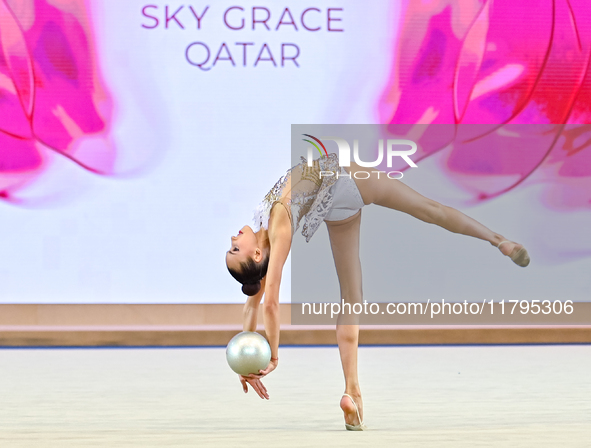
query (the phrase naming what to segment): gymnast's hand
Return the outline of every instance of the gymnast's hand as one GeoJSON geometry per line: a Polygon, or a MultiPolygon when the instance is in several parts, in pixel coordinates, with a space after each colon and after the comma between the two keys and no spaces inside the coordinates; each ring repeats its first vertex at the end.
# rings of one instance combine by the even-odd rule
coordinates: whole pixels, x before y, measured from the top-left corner
{"type": "Polygon", "coordinates": [[[277,368],[278,363],[278,359],[272,359],[266,369],[262,370],[259,371],[259,373],[258,377],[261,378],[265,376],[270,373],[277,368]]]}
{"type": "Polygon", "coordinates": [[[262,376],[260,375],[250,374],[245,376],[239,374],[239,378],[243,388],[244,392],[247,393],[248,389],[247,382],[251,386],[260,397],[262,399],[270,399],[267,391],[260,379],[262,376]]]}

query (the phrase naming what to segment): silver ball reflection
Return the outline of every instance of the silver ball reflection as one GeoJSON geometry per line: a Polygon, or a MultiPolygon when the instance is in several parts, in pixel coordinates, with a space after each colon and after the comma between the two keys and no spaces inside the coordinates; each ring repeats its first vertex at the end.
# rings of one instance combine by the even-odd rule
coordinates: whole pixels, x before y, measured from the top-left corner
{"type": "Polygon", "coordinates": [[[228,344],[226,351],[226,355],[227,361],[232,370],[238,374],[245,375],[252,373],[258,374],[260,370],[264,370],[269,364],[271,357],[271,350],[267,341],[263,336],[256,332],[244,331],[234,336],[228,344]]]}

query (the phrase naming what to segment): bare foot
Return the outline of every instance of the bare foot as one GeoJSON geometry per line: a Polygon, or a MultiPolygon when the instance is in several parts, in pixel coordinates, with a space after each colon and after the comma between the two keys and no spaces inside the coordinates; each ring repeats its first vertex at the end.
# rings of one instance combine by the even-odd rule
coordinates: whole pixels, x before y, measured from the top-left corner
{"type": "Polygon", "coordinates": [[[360,394],[349,394],[353,399],[357,405],[359,410],[359,414],[361,417],[361,422],[359,420],[355,406],[352,400],[348,397],[344,395],[341,399],[340,406],[344,413],[345,423],[351,425],[355,426],[360,425],[363,420],[363,406],[362,399],[360,394]]]}

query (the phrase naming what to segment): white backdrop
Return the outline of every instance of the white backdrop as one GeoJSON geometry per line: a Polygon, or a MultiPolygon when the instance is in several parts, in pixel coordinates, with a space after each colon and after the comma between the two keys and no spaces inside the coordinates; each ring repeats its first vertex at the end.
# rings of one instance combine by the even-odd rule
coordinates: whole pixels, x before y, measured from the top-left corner
{"type": "MultiPolygon", "coordinates": [[[[369,123],[377,121],[376,104],[390,67],[390,48],[396,32],[397,5],[384,1],[363,2],[336,0],[309,3],[240,2],[248,19],[252,6],[266,6],[271,11],[270,32],[260,26],[253,32],[248,21],[243,31],[232,31],[223,24],[223,12],[235,3],[225,1],[210,3],[200,31],[185,2],[104,0],[90,3],[101,75],[116,105],[111,135],[117,147],[134,148],[152,154],[135,174],[123,177],[101,177],[80,169],[66,159],[56,161],[61,174],[68,172],[75,186],[68,197],[40,208],[26,208],[0,203],[0,253],[0,301],[4,303],[192,303],[239,302],[244,300],[238,284],[228,275],[223,258],[230,239],[243,224],[251,224],[252,211],[275,181],[290,165],[290,124],[295,123],[369,123]],[[189,64],[185,58],[186,47],[197,40],[208,44],[215,53],[223,41],[234,51],[234,42],[253,42],[253,56],[265,42],[274,54],[283,42],[295,43],[300,47],[299,68],[286,61],[285,68],[263,61],[253,68],[254,55],[244,68],[238,51],[235,67],[223,60],[207,72],[189,64]],[[314,6],[322,11],[307,14],[308,26],[322,26],[319,32],[295,31],[290,25],[274,30],[284,7],[290,7],[297,24],[302,10],[314,6]],[[327,32],[326,8],[343,8],[333,12],[333,28],[343,28],[345,32],[327,32]],[[165,29],[165,7],[171,16],[182,4],[185,8],[176,16],[185,29],[170,21],[165,29]],[[141,14],[145,5],[157,5],[145,12],[159,18],[159,27],[149,29],[156,21],[141,14]]],[[[281,301],[289,301],[290,267],[287,263],[281,301]]],[[[208,3],[192,2],[194,9],[200,13],[208,3]]],[[[52,182],[49,174],[31,190],[52,182]]]]}
{"type": "MultiPolygon", "coordinates": [[[[340,0],[278,3],[272,2],[205,2],[97,0],[89,3],[99,70],[115,107],[109,136],[136,170],[124,176],[102,177],[81,169],[66,158],[55,157],[54,167],[24,193],[32,195],[68,178],[68,193],[33,209],[0,202],[0,303],[236,303],[244,301],[239,285],[228,275],[223,258],[231,236],[251,221],[253,208],[290,165],[290,126],[294,123],[378,123],[378,102],[390,74],[401,12],[399,2],[340,0]],[[214,58],[222,42],[226,42],[237,64],[222,60],[206,72],[186,62],[185,51],[193,41],[208,44],[214,58]],[[259,24],[254,31],[248,19],[254,6],[269,8],[271,31],[259,24]],[[289,61],[281,68],[279,54],[282,42],[299,46],[298,67],[289,61]],[[242,16],[247,19],[243,30],[233,31],[223,24],[223,12],[233,5],[245,9],[233,11],[232,24],[242,16]],[[274,30],[285,6],[290,8],[299,30],[287,25],[274,30]],[[266,42],[280,66],[264,60],[254,67],[256,56],[266,42]],[[303,9],[318,8],[308,15],[308,26],[321,26],[319,32],[304,31],[299,20],[303,9]],[[199,13],[209,6],[198,30],[189,6],[199,13]],[[246,66],[242,66],[242,49],[235,42],[250,42],[246,66]],[[327,8],[334,8],[332,26],[344,32],[327,31],[327,8]],[[183,5],[176,19],[166,23],[166,7],[171,15],[183,5]]],[[[540,192],[534,184],[465,211],[496,231],[526,244],[534,261],[523,271],[495,252],[485,255],[486,243],[449,234],[440,229],[417,223],[410,217],[375,208],[364,209],[362,258],[375,255],[376,248],[392,254],[383,271],[365,271],[368,298],[373,284],[379,285],[386,273],[400,300],[434,297],[472,299],[486,290],[487,297],[500,297],[509,290],[528,299],[554,297],[582,300],[591,296],[591,258],[580,255],[591,242],[572,239],[591,224],[590,212],[553,212],[539,205],[540,192]]],[[[434,176],[438,171],[436,158],[430,158],[404,179],[423,194],[444,202],[457,200],[450,180],[434,176]]],[[[336,295],[336,279],[324,227],[312,239],[321,249],[336,295]]],[[[290,264],[287,260],[280,301],[290,301],[290,264]]],[[[306,244],[298,233],[293,247],[306,244]]]]}

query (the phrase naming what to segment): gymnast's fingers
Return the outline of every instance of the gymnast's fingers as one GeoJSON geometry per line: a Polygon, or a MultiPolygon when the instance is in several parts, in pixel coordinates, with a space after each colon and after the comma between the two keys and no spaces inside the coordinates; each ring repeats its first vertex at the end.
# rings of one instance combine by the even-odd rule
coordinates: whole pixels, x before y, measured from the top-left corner
{"type": "Polygon", "coordinates": [[[244,393],[247,393],[248,391],[248,387],[245,379],[240,375],[239,374],[239,378],[243,388],[244,393]]]}
{"type": "Polygon", "coordinates": [[[269,397],[263,385],[259,380],[256,380],[251,384],[258,394],[262,399],[268,399],[269,397]]]}

